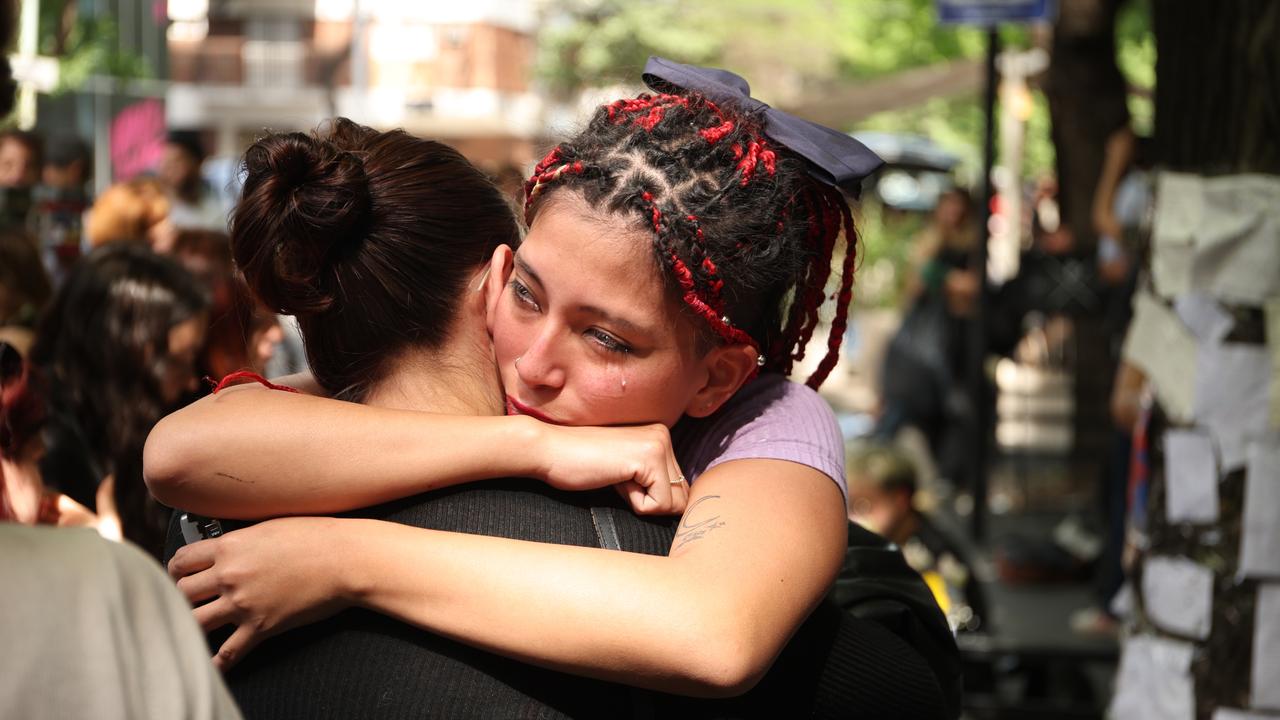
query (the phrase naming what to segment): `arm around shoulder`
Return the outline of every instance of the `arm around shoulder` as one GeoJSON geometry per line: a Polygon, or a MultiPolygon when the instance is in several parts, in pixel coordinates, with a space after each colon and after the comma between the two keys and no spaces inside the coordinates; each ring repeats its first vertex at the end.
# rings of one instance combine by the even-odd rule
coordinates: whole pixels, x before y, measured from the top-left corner
{"type": "Polygon", "coordinates": [[[204,398],[161,420],[149,435],[144,452],[144,472],[149,489],[162,503],[216,517],[253,520],[289,514],[329,514],[365,507],[453,484],[486,478],[531,474],[530,453],[519,450],[536,444],[538,424],[529,418],[448,416],[376,407],[246,385],[229,388],[204,398]],[[494,453],[493,447],[511,448],[510,452],[494,453]]]}

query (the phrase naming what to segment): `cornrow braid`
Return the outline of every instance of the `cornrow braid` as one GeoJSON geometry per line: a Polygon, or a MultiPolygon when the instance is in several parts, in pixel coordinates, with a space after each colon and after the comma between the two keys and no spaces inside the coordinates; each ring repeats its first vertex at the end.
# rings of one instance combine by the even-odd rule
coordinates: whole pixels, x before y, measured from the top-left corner
{"type": "Polygon", "coordinates": [[[849,208],[840,192],[811,178],[805,160],[764,137],[758,117],[733,107],[721,107],[696,94],[662,92],[619,100],[601,107],[581,134],[549,151],[525,184],[525,219],[531,223],[547,198],[560,191],[575,191],[596,211],[634,216],[653,236],[653,250],[673,294],[699,322],[709,343],[743,343],[757,349],[764,369],[789,374],[817,329],[839,237],[844,235],[846,251],[827,351],[807,384],[816,389],[835,366],[848,316],[856,234],[849,208]]]}

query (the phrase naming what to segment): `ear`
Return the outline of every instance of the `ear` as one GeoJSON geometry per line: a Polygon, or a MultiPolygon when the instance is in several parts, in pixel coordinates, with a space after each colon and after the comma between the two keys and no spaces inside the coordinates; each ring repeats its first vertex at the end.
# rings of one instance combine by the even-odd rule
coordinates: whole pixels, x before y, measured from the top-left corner
{"type": "Polygon", "coordinates": [[[495,317],[499,301],[509,279],[514,265],[514,254],[510,247],[504,244],[497,247],[491,257],[485,277],[481,287],[478,291],[484,295],[486,312],[486,326],[491,336],[495,317]]]}
{"type": "Polygon", "coordinates": [[[705,417],[712,414],[737,392],[757,368],[758,352],[753,346],[741,343],[715,347],[705,355],[702,361],[706,379],[702,387],[695,393],[685,411],[687,415],[694,417],[705,417]]]}

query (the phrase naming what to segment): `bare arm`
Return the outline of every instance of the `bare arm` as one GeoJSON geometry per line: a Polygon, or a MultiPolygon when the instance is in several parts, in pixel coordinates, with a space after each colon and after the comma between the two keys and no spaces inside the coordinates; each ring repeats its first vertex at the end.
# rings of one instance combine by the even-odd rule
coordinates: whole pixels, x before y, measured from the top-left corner
{"type": "Polygon", "coordinates": [[[1091,214],[1095,231],[1119,239],[1120,229],[1113,213],[1115,192],[1133,158],[1135,146],[1135,139],[1131,129],[1126,126],[1112,133],[1106,143],[1103,166],[1094,195],[1091,214]]]}
{"type": "Polygon", "coordinates": [[[444,486],[483,478],[533,474],[526,447],[534,438],[534,420],[518,417],[457,417],[381,408],[246,385],[229,388],[204,398],[160,421],[148,437],[144,452],[145,478],[154,496],[169,505],[221,518],[258,519],[288,514],[329,514],[377,504],[444,486]]]}
{"type": "Polygon", "coordinates": [[[830,479],[809,467],[778,460],[739,460],[712,469],[698,480],[668,558],[422,530],[372,521],[352,521],[340,534],[351,597],[360,604],[410,623],[518,659],[569,672],[684,694],[715,696],[740,694],[755,684],[821,597],[838,571],[846,539],[844,514],[839,492],[830,479]]]}
{"type": "MultiPolygon", "coordinates": [[[[656,425],[626,428],[576,428],[547,425],[527,417],[446,415],[382,408],[246,385],[224,389],[164,418],[149,434],[144,452],[145,477],[152,494],[166,504],[213,517],[254,520],[293,514],[330,514],[365,507],[451,485],[483,479],[514,476],[536,478],[563,489],[581,490],[619,483],[633,509],[642,514],[677,513],[685,509],[685,489],[668,482],[680,474],[666,428],[656,425]]],[[[286,378],[306,388],[306,375],[286,378]]]]}

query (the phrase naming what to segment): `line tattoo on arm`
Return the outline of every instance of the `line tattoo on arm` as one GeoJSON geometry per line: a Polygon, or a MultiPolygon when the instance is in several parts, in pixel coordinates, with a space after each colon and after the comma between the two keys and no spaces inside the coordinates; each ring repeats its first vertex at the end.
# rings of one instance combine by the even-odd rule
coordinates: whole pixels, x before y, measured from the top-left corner
{"type": "Polygon", "coordinates": [[[255,484],[256,481],[244,479],[228,473],[222,472],[216,472],[215,475],[229,479],[242,484],[255,484]]]}
{"type": "Polygon", "coordinates": [[[675,544],[671,551],[674,552],[691,543],[704,537],[713,530],[726,525],[719,514],[699,519],[695,517],[698,512],[707,501],[720,499],[720,495],[709,495],[698,499],[687,511],[681,521],[675,537],[675,544]]]}

